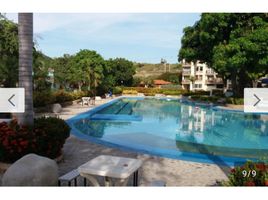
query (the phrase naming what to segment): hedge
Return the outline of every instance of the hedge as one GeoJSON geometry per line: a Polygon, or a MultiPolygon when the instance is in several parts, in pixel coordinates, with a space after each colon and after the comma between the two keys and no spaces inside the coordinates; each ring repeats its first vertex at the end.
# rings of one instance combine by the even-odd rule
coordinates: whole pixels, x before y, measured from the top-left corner
{"type": "Polygon", "coordinates": [[[244,103],[244,98],[240,98],[228,97],[230,98],[226,98],[226,103],[238,105],[243,105],[244,103]]]}
{"type": "Polygon", "coordinates": [[[129,90],[123,90],[122,94],[129,94],[136,95],[139,93],[135,90],[131,90],[133,89],[129,90]]]}
{"type": "Polygon", "coordinates": [[[6,162],[10,163],[13,162],[27,154],[33,153],[53,159],[61,155],[61,151],[66,139],[70,136],[70,128],[63,119],[51,118],[43,118],[35,119],[34,125],[33,127],[25,126],[20,126],[15,119],[9,123],[5,122],[0,123],[0,162],[6,162]]]}
{"type": "Polygon", "coordinates": [[[117,86],[113,88],[113,94],[121,94],[123,90],[122,87],[117,86]]]}
{"type": "Polygon", "coordinates": [[[88,92],[81,91],[75,92],[67,92],[63,90],[57,90],[59,91],[52,92],[48,91],[40,92],[35,92],[33,93],[33,97],[34,107],[41,107],[46,106],[50,104],[57,103],[61,103],[69,101],[71,101],[79,99],[84,96],[88,96],[88,92]]]}
{"type": "Polygon", "coordinates": [[[185,93],[187,91],[180,89],[171,89],[157,88],[153,88],[137,87],[124,87],[123,90],[123,94],[128,94],[126,93],[130,92],[130,94],[138,93],[142,93],[146,96],[154,96],[156,94],[174,95],[180,95],[185,93]],[[136,92],[133,92],[134,91],[136,92]]]}

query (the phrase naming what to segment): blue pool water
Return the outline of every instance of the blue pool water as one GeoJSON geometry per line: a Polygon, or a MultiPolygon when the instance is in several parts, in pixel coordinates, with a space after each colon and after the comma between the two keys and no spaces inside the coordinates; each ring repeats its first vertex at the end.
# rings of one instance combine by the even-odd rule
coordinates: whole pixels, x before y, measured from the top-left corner
{"type": "Polygon", "coordinates": [[[226,165],[233,165],[237,162],[243,162],[248,159],[254,160],[268,156],[268,115],[248,114],[241,112],[225,110],[214,107],[205,107],[181,103],[179,99],[165,98],[161,99],[153,98],[130,98],[119,98],[85,113],[79,115],[67,121],[72,127],[73,133],[79,137],[84,139],[103,144],[124,149],[172,158],[202,162],[214,163],[226,165]]]}

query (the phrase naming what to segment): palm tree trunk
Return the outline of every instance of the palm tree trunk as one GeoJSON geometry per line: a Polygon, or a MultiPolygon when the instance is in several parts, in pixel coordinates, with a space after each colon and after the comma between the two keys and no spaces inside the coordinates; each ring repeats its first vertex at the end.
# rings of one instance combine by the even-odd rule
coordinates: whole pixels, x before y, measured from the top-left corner
{"type": "Polygon", "coordinates": [[[25,112],[21,114],[18,115],[18,120],[19,124],[28,125],[33,125],[33,87],[32,74],[33,68],[32,70],[33,60],[32,54],[33,52],[33,14],[31,13],[19,13],[18,16],[18,20],[19,28],[18,26],[19,46],[19,87],[24,88],[25,90],[25,112]]]}

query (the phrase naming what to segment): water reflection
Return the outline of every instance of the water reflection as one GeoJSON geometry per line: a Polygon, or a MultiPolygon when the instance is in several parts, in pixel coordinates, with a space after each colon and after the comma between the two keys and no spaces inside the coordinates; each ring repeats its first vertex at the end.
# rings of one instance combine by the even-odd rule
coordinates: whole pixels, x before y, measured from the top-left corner
{"type": "Polygon", "coordinates": [[[176,138],[176,144],[179,149],[194,152],[216,154],[232,156],[247,157],[263,156],[267,155],[268,143],[268,122],[267,115],[245,114],[242,112],[236,112],[221,110],[216,110],[182,104],[181,107],[181,121],[176,138]]]}
{"type": "Polygon", "coordinates": [[[134,146],[139,144],[153,146],[156,148],[165,147],[187,151],[216,155],[221,155],[245,157],[256,157],[258,154],[263,156],[268,155],[268,115],[259,115],[245,114],[242,112],[235,112],[222,110],[218,110],[208,107],[202,107],[182,104],[177,100],[153,99],[155,98],[136,99],[122,99],[109,106],[108,106],[94,114],[102,114],[119,115],[123,116],[128,115],[133,115],[142,116],[142,121],[124,121],[124,119],[116,120],[92,120],[90,117],[76,122],[75,127],[83,133],[90,136],[100,138],[111,141],[116,139],[122,143],[134,146]]]}
{"type": "Polygon", "coordinates": [[[104,136],[105,132],[106,129],[110,127],[122,128],[123,126],[127,126],[132,122],[118,122],[108,121],[96,120],[84,119],[79,121],[74,124],[75,128],[76,128],[84,134],[94,137],[101,138],[104,136]]]}

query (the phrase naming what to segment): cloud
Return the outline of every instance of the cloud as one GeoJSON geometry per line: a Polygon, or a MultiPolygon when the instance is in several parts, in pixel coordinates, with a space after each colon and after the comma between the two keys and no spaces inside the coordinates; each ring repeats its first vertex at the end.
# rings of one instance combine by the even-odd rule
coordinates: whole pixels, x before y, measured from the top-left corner
{"type": "MultiPolygon", "coordinates": [[[[199,18],[199,14],[171,14],[159,13],[151,14],[123,13],[119,14],[113,13],[90,13],[92,14],[82,13],[59,14],[53,13],[34,13],[34,35],[38,42],[39,49],[50,56],[58,56],[67,53],[73,53],[77,50],[85,48],[97,50],[102,53],[104,57],[113,56],[125,56],[127,58],[141,57],[151,59],[153,57],[158,60],[159,55],[171,55],[176,57],[180,44],[180,39],[184,27],[191,25],[199,18]],[[116,54],[120,51],[120,55],[116,54]]],[[[17,14],[7,14],[7,17],[17,23],[17,14]]]]}

